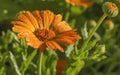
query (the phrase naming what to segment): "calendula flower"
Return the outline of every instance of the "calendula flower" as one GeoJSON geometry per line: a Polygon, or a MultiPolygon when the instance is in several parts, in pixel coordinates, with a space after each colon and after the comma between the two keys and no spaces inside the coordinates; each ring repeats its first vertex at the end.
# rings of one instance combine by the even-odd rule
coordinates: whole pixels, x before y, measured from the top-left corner
{"type": "Polygon", "coordinates": [[[66,0],[67,3],[69,3],[74,6],[81,6],[87,8],[91,6],[92,2],[89,0],[66,0]]]}
{"type": "Polygon", "coordinates": [[[62,16],[60,14],[56,15],[52,12],[50,10],[40,11],[37,10],[32,13],[28,11],[21,12],[18,17],[17,20],[13,21],[12,22],[13,26],[14,25],[12,29],[13,29],[13,31],[18,33],[18,38],[20,39],[25,38],[26,40],[27,45],[28,45],[34,48],[39,48],[41,52],[42,51],[43,51],[47,48],[52,49],[56,49],[62,52],[64,52],[64,49],[59,45],[69,45],[75,43],[79,38],[80,40],[80,36],[78,34],[77,36],[76,30],[71,28],[68,23],[67,23],[64,21],[62,21],[62,16]]]}
{"type": "Polygon", "coordinates": [[[56,75],[62,75],[62,73],[65,69],[67,65],[67,62],[64,60],[59,58],[57,62],[56,69],[56,75]]]}

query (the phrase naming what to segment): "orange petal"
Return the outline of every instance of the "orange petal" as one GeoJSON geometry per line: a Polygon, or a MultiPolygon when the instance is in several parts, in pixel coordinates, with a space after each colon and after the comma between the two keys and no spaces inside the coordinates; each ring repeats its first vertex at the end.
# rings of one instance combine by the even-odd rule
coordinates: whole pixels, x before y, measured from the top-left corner
{"type": "Polygon", "coordinates": [[[65,36],[69,36],[77,35],[76,30],[77,29],[74,29],[70,30],[60,33],[59,34],[57,37],[63,36],[67,35],[65,36]],[[72,35],[70,35],[70,34],[71,34],[72,35]]]}
{"type": "Polygon", "coordinates": [[[57,49],[62,52],[64,52],[63,48],[55,42],[53,41],[50,41],[46,42],[47,47],[50,49],[57,49]]]}
{"type": "Polygon", "coordinates": [[[58,24],[58,23],[62,21],[62,17],[59,13],[58,15],[55,15],[52,25],[54,26],[58,24]]]}
{"type": "Polygon", "coordinates": [[[35,28],[36,29],[38,29],[39,28],[38,23],[36,19],[33,15],[33,14],[28,11],[27,11],[24,13],[25,15],[30,21],[35,28]]]}
{"type": "Polygon", "coordinates": [[[13,31],[18,33],[25,32],[30,32],[30,30],[21,26],[14,26],[12,29],[13,31]]]}
{"type": "Polygon", "coordinates": [[[40,14],[40,11],[37,10],[33,13],[38,23],[40,29],[43,29],[43,22],[42,18],[40,14]]]}
{"type": "Polygon", "coordinates": [[[77,33],[73,30],[69,30],[71,31],[67,31],[62,33],[57,36],[55,36],[57,37],[53,40],[60,44],[65,45],[69,45],[74,43],[81,38],[78,34],[77,36],[77,33]]]}
{"type": "Polygon", "coordinates": [[[11,23],[15,25],[13,26],[18,26],[23,27],[27,29],[32,32],[34,29],[26,24],[26,23],[19,21],[12,21],[11,23]]]}
{"type": "Polygon", "coordinates": [[[64,38],[62,39],[56,39],[55,41],[60,44],[65,45],[69,45],[74,43],[75,42],[70,39],[66,39],[64,38]]]}
{"type": "Polygon", "coordinates": [[[29,45],[34,48],[39,48],[43,42],[38,39],[33,33],[29,32],[22,32],[24,33],[19,33],[18,36],[18,38],[25,38],[28,45],[29,45]]]}
{"type": "Polygon", "coordinates": [[[92,3],[90,0],[66,0],[66,2],[67,2],[74,6],[82,6],[86,8],[90,7],[92,3]]]}
{"type": "Polygon", "coordinates": [[[33,25],[29,19],[28,20],[28,16],[27,18],[24,13],[26,12],[21,12],[19,16],[18,17],[18,21],[24,22],[26,25],[27,26],[29,26],[32,30],[32,32],[36,30],[35,29],[33,25]]]}
{"type": "Polygon", "coordinates": [[[41,15],[44,23],[44,28],[49,28],[51,24],[53,21],[54,17],[54,13],[50,12],[52,11],[46,10],[45,11],[41,11],[41,15]]]}
{"type": "Polygon", "coordinates": [[[79,0],[64,0],[68,3],[69,3],[74,6],[77,5],[79,5],[79,0]]]}
{"type": "Polygon", "coordinates": [[[69,25],[69,24],[64,21],[61,22],[54,26],[54,30],[58,33],[64,32],[72,29],[69,25]]]}
{"type": "Polygon", "coordinates": [[[87,8],[91,6],[92,4],[93,3],[89,0],[80,0],[79,5],[84,7],[87,8]]]}

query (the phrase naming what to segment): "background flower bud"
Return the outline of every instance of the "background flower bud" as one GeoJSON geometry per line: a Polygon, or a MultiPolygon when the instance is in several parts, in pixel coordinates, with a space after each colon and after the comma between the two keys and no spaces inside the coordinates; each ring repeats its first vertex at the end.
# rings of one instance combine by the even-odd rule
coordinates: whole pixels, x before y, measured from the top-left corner
{"type": "Polygon", "coordinates": [[[106,14],[108,15],[106,16],[114,17],[118,15],[118,7],[116,6],[117,5],[111,2],[105,2],[102,7],[103,12],[106,14]]]}
{"type": "Polygon", "coordinates": [[[95,27],[97,23],[96,22],[94,19],[92,19],[88,21],[88,24],[93,27],[95,27]]]}
{"type": "Polygon", "coordinates": [[[104,27],[107,29],[112,30],[114,27],[114,22],[111,20],[106,20],[104,24],[104,27]]]}

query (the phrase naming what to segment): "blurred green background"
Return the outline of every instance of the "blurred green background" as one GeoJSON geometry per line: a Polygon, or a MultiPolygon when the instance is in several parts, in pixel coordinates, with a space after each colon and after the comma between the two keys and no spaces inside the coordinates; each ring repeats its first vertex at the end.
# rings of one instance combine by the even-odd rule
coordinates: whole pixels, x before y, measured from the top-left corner
{"type": "MultiPolygon", "coordinates": [[[[11,75],[15,73],[14,72],[11,67],[11,64],[7,58],[8,57],[8,53],[6,52],[10,51],[13,52],[14,55],[17,60],[18,58],[17,62],[21,61],[18,59],[22,56],[23,57],[25,57],[21,55],[22,51],[24,54],[26,50],[24,49],[28,49],[28,46],[22,46],[21,42],[18,40],[16,36],[16,34],[11,31],[12,26],[10,22],[10,21],[15,19],[17,15],[20,11],[29,10],[29,11],[40,10],[44,10],[48,9],[52,11],[57,14],[62,14],[63,16],[63,20],[67,21],[70,25],[71,27],[76,28],[79,34],[83,34],[81,33],[81,29],[84,25],[86,21],[87,23],[88,31],[92,26],[89,25],[96,23],[103,13],[101,8],[103,3],[107,1],[115,2],[119,9],[120,7],[120,1],[118,0],[90,0],[94,3],[93,4],[91,7],[87,8],[85,8],[81,6],[72,6],[64,1],[65,0],[0,0],[0,74],[2,74],[3,70],[10,72],[3,75],[9,75],[11,72],[11,75]],[[6,67],[7,69],[4,68],[6,67]]],[[[78,75],[120,75],[120,14],[118,14],[118,16],[114,18],[108,17],[107,16],[106,20],[109,19],[113,22],[113,28],[109,29],[110,28],[105,26],[105,20],[102,24],[94,36],[97,39],[99,39],[99,43],[101,44],[105,44],[106,46],[106,50],[107,50],[105,54],[108,57],[101,61],[86,61],[86,65],[78,75]]],[[[36,67],[36,65],[32,64],[28,70],[26,70],[30,73],[32,68],[34,71],[36,67]]],[[[31,75],[35,74],[34,73],[29,74],[31,75]]],[[[31,52],[31,48],[29,48],[30,50],[31,52]]],[[[22,42],[23,44],[24,42],[24,41],[22,42]]],[[[27,71],[26,73],[26,75],[27,75],[27,71]]],[[[28,52],[29,54],[29,51],[28,52]]],[[[35,59],[34,60],[35,62],[35,59]]],[[[19,63],[18,64],[19,66],[19,63]]]]}

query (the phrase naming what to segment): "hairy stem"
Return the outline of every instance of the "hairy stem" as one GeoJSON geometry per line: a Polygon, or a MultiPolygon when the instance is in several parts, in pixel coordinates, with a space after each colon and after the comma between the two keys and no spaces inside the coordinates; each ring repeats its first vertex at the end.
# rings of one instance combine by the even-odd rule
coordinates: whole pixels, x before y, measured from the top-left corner
{"type": "Polygon", "coordinates": [[[83,44],[81,48],[80,53],[84,52],[84,50],[92,37],[101,24],[103,21],[107,16],[108,15],[104,14],[103,15],[99,20],[97,24],[91,31],[88,36],[88,37],[83,44]]]}

